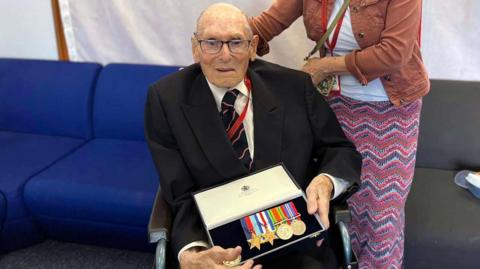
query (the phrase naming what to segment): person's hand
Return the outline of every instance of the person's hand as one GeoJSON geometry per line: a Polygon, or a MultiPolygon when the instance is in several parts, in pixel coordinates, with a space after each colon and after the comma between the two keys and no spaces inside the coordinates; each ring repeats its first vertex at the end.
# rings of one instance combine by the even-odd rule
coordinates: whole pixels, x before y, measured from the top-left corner
{"type": "Polygon", "coordinates": [[[313,214],[318,213],[321,221],[324,225],[327,230],[329,226],[329,221],[328,217],[330,200],[332,196],[333,184],[330,178],[324,175],[317,176],[311,181],[306,190],[307,200],[307,210],[309,214],[313,214]]]}
{"type": "MultiPolygon", "coordinates": [[[[215,246],[212,248],[201,251],[198,251],[194,249],[190,250],[190,249],[183,252],[180,257],[180,268],[183,269],[225,269],[229,268],[222,263],[225,261],[232,261],[236,259],[241,253],[241,247],[225,249],[218,246],[215,246]]],[[[253,268],[254,260],[249,260],[242,265],[235,268],[242,269],[261,269],[262,265],[257,265],[253,268]]]]}
{"type": "Polygon", "coordinates": [[[303,66],[302,71],[306,72],[306,73],[310,74],[313,84],[316,86],[328,76],[329,74],[327,71],[327,63],[326,58],[322,58],[314,57],[309,59],[305,65],[303,66]]]}

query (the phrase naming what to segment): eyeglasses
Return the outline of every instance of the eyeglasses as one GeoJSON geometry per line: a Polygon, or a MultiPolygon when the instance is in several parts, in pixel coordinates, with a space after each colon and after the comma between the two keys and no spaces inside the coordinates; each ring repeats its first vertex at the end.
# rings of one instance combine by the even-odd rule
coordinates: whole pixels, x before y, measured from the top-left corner
{"type": "Polygon", "coordinates": [[[227,44],[228,48],[231,53],[243,53],[247,51],[249,47],[251,40],[246,40],[236,39],[225,41],[217,40],[213,39],[201,40],[197,39],[200,45],[201,49],[204,53],[212,54],[216,54],[220,52],[224,44],[227,44]]]}

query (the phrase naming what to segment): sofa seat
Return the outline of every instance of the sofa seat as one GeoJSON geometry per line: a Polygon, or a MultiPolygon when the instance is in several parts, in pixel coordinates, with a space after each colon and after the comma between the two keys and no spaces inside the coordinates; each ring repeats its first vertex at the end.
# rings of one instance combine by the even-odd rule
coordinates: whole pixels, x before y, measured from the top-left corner
{"type": "Polygon", "coordinates": [[[139,141],[112,139],[94,139],[69,156],[33,178],[26,184],[24,197],[29,208],[38,220],[40,225],[49,237],[70,241],[141,250],[151,249],[148,243],[147,232],[147,227],[149,216],[158,184],[158,178],[145,142],[139,141]]]}
{"type": "Polygon", "coordinates": [[[442,264],[441,268],[471,268],[473,264],[480,264],[479,258],[477,256],[480,250],[480,200],[476,198],[468,191],[457,186],[454,182],[454,176],[457,171],[426,168],[416,168],[412,188],[406,204],[406,217],[405,268],[440,268],[432,265],[442,264]]]}
{"type": "Polygon", "coordinates": [[[23,188],[25,184],[30,178],[66,155],[72,152],[86,142],[81,139],[43,135],[12,132],[6,131],[0,131],[0,172],[0,191],[4,196],[8,207],[0,236],[0,250],[4,251],[26,246],[41,239],[41,235],[36,228],[31,216],[25,206],[23,199],[23,188]]]}

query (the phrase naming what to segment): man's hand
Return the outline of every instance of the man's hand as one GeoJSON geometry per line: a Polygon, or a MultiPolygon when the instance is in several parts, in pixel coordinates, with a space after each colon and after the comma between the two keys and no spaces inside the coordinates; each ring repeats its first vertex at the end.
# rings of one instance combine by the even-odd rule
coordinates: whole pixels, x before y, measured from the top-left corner
{"type": "Polygon", "coordinates": [[[319,175],[314,178],[310,183],[306,190],[307,200],[307,209],[309,214],[319,213],[321,222],[326,226],[327,230],[329,226],[329,221],[328,217],[330,200],[332,196],[333,184],[330,178],[324,175],[319,175]]]}
{"type": "MultiPolygon", "coordinates": [[[[180,257],[180,265],[181,269],[225,269],[229,268],[222,263],[225,261],[232,261],[236,259],[241,253],[241,249],[240,245],[235,248],[224,249],[216,245],[215,247],[201,251],[194,249],[190,249],[183,252],[180,257]]],[[[261,269],[262,265],[257,265],[253,268],[254,260],[250,260],[241,265],[235,268],[244,269],[261,269]]]]}

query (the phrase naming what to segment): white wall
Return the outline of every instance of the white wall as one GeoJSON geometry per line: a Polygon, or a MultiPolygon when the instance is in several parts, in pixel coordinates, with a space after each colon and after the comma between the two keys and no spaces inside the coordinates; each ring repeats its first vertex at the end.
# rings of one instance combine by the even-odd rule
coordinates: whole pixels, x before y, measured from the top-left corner
{"type": "Polygon", "coordinates": [[[58,59],[56,44],[54,25],[50,0],[0,0],[0,57],[21,58],[52,59],[58,59]]]}
{"type": "MultiPolygon", "coordinates": [[[[270,4],[272,0],[147,0],[63,0],[70,3],[71,9],[78,15],[86,15],[81,22],[73,20],[73,32],[78,40],[69,46],[77,49],[78,57],[72,54],[71,59],[81,61],[151,63],[184,65],[191,63],[189,39],[199,12],[209,4],[220,1],[226,1],[237,5],[252,15],[258,14],[270,4]],[[158,21],[151,27],[135,27],[131,29],[115,20],[123,16],[128,17],[127,23],[134,26],[151,18],[158,21]],[[88,31],[94,32],[107,26],[112,28],[92,38],[88,31]],[[124,31],[126,36],[122,42],[116,41],[124,31]],[[105,25],[104,19],[109,19],[110,24],[105,25]],[[156,12],[156,10],[169,10],[169,12],[156,12]],[[127,53],[133,47],[135,53],[127,53]],[[144,6],[138,5],[141,1],[144,6]]],[[[470,80],[480,80],[480,65],[479,56],[480,38],[477,33],[480,26],[480,16],[475,16],[480,7],[480,0],[462,0],[452,1],[424,0],[424,14],[422,42],[423,55],[431,78],[470,80]]],[[[53,20],[50,0],[0,0],[0,57],[58,59],[57,53],[53,20]]],[[[301,18],[293,26],[271,43],[271,52],[266,58],[271,61],[295,68],[302,66],[302,59],[314,43],[307,40],[301,18]]]]}
{"type": "Polygon", "coordinates": [[[477,15],[480,10],[480,0],[457,0],[453,1],[431,0],[423,0],[423,17],[422,50],[424,60],[432,78],[468,80],[473,80],[480,81],[480,53],[479,49],[480,45],[480,17],[477,15]]]}

